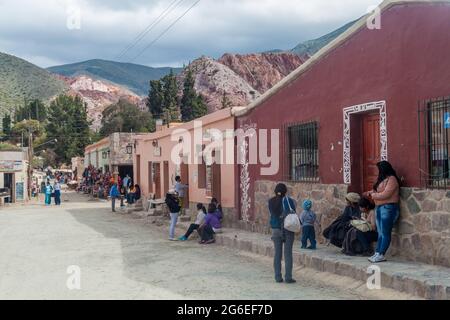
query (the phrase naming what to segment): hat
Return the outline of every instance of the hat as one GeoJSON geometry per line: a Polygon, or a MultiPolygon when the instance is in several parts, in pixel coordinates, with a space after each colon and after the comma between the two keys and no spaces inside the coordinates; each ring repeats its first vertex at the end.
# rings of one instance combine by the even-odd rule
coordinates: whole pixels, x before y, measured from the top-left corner
{"type": "Polygon", "coordinates": [[[352,203],[358,203],[361,198],[359,194],[355,193],[350,193],[345,197],[346,199],[347,200],[352,203]]]}
{"type": "Polygon", "coordinates": [[[170,189],[168,192],[168,194],[174,195],[177,194],[176,190],[174,189],[170,189]]]}
{"type": "Polygon", "coordinates": [[[310,200],[305,200],[303,203],[303,209],[306,210],[310,210],[312,206],[312,201],[310,200]]]}

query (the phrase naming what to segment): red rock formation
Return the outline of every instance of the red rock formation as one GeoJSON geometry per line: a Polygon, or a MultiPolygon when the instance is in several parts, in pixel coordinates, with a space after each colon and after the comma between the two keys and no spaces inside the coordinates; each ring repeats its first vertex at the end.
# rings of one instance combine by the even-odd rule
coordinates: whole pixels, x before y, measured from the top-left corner
{"type": "Polygon", "coordinates": [[[227,66],[244,79],[257,90],[262,93],[264,93],[294,70],[305,62],[297,55],[292,53],[264,53],[260,54],[253,54],[243,55],[225,54],[217,61],[227,66]]]}

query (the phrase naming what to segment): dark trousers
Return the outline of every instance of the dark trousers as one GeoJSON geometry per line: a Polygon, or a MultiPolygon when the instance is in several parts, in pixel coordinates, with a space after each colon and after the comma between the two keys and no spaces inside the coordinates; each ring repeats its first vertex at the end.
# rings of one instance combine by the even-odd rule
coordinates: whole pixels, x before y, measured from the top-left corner
{"type": "Polygon", "coordinates": [[[208,241],[214,239],[214,235],[215,233],[212,227],[208,225],[206,225],[203,229],[201,233],[201,240],[204,241],[208,241]]]}
{"type": "Polygon", "coordinates": [[[302,248],[306,248],[308,240],[310,241],[311,248],[316,248],[315,228],[313,227],[315,226],[307,225],[302,227],[302,239],[301,237],[302,248]]]}
{"type": "Polygon", "coordinates": [[[59,190],[55,190],[55,203],[56,205],[60,205],[61,203],[61,191],[59,190]]]}
{"type": "Polygon", "coordinates": [[[199,229],[200,225],[196,224],[191,224],[189,228],[188,229],[188,230],[185,235],[185,238],[189,238],[190,236],[194,231],[199,229]]]}
{"type": "Polygon", "coordinates": [[[291,232],[287,230],[276,229],[272,229],[272,238],[274,245],[274,263],[275,281],[282,281],[282,273],[281,268],[282,264],[283,250],[284,248],[285,270],[285,280],[292,280],[293,258],[293,246],[295,238],[295,233],[291,232]]]}
{"type": "Polygon", "coordinates": [[[356,237],[357,239],[361,244],[364,253],[370,250],[371,249],[370,246],[371,243],[377,241],[378,237],[378,233],[376,231],[372,231],[366,232],[357,231],[356,233],[356,237]]]}

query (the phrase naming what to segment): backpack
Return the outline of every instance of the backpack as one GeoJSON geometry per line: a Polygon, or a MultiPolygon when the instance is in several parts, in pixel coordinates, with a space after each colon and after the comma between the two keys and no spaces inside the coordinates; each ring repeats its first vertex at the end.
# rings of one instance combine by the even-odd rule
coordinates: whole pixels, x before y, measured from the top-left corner
{"type": "Polygon", "coordinates": [[[300,220],[299,219],[297,214],[295,210],[291,207],[290,202],[288,197],[284,197],[287,201],[289,207],[289,211],[285,217],[284,222],[284,229],[285,229],[291,232],[298,233],[300,232],[301,228],[300,220]]]}

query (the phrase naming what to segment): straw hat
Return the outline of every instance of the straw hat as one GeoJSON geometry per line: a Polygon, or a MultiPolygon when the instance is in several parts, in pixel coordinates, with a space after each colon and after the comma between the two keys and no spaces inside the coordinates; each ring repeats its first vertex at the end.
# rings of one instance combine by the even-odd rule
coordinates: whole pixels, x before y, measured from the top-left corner
{"type": "Polygon", "coordinates": [[[345,197],[346,199],[347,200],[352,203],[357,203],[359,202],[361,198],[359,194],[355,193],[350,193],[345,197]]]}

